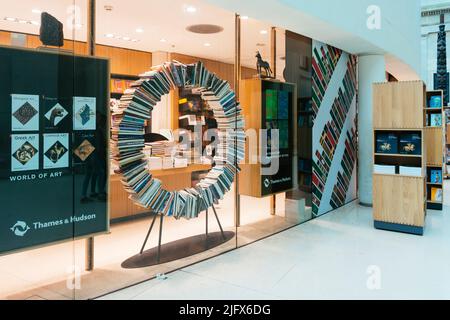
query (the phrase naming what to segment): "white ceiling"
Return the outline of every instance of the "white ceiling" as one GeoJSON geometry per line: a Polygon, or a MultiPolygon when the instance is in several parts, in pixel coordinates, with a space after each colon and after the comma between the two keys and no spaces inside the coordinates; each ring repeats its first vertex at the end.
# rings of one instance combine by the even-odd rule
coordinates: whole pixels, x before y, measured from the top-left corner
{"type": "MultiPolygon", "coordinates": [[[[234,28],[235,18],[234,13],[213,6],[201,0],[172,0],[168,1],[154,0],[97,0],[97,43],[101,44],[147,51],[164,51],[181,53],[230,63],[234,63],[234,28]],[[186,31],[186,27],[195,24],[215,24],[224,28],[223,32],[217,34],[207,35],[196,34],[186,31]],[[107,38],[106,33],[139,40],[139,42],[126,41],[122,39],[107,38]],[[187,6],[192,6],[196,8],[196,12],[192,13],[186,11],[187,6]],[[105,10],[105,4],[113,7],[111,13],[105,10]],[[143,33],[136,33],[137,28],[144,29],[143,33]],[[160,39],[167,39],[164,44],[160,39]],[[206,48],[205,43],[211,44],[206,48]]],[[[58,18],[64,25],[65,38],[82,41],[86,40],[87,13],[85,0],[0,0],[1,11],[0,16],[0,29],[5,30],[35,34],[39,34],[39,26],[6,21],[4,17],[11,17],[31,21],[40,21],[40,15],[32,12],[32,8],[48,12],[58,18]],[[75,24],[81,24],[73,28],[71,20],[75,16],[75,24]]],[[[270,25],[251,18],[247,20],[242,20],[242,65],[254,67],[255,63],[255,50],[260,50],[264,59],[269,59],[270,49],[270,25]],[[268,34],[261,34],[261,30],[266,30],[268,34]]],[[[284,32],[280,32],[278,39],[279,46],[283,46],[284,38],[284,32]]]]}

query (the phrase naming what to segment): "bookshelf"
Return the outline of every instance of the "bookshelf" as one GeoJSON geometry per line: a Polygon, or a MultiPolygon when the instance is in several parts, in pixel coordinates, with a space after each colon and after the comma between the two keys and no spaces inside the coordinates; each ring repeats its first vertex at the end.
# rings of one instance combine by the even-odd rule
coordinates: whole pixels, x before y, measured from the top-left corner
{"type": "Polygon", "coordinates": [[[426,91],[425,120],[426,118],[425,137],[425,142],[427,146],[426,158],[427,196],[427,209],[439,210],[443,210],[443,193],[444,187],[443,183],[445,159],[445,130],[446,120],[443,102],[443,90],[426,91]]]}
{"type": "Polygon", "coordinates": [[[139,77],[138,76],[134,76],[118,74],[111,74],[110,84],[110,88],[111,98],[118,99],[124,94],[125,90],[129,88],[133,82],[139,79],[139,77]]]}
{"type": "Polygon", "coordinates": [[[374,148],[373,157],[374,161],[373,184],[373,211],[374,227],[378,229],[423,235],[427,203],[427,187],[426,178],[427,174],[426,157],[425,110],[426,91],[422,81],[412,81],[410,82],[400,82],[378,83],[373,85],[374,141],[374,148]]]}
{"type": "MultiPolygon", "coordinates": [[[[240,101],[245,120],[246,130],[250,129],[255,130],[255,141],[251,141],[247,137],[246,146],[246,162],[242,164],[239,182],[239,194],[259,198],[270,196],[292,190],[296,184],[296,177],[293,160],[296,154],[297,145],[296,122],[297,94],[296,85],[273,80],[251,79],[241,80],[240,89],[240,101]],[[261,155],[259,130],[268,130],[269,137],[271,133],[270,129],[278,129],[280,144],[279,171],[274,175],[263,175],[262,169],[264,165],[259,162],[255,164],[250,163],[249,154],[261,155]]],[[[268,150],[270,143],[268,138],[268,150]]]]}

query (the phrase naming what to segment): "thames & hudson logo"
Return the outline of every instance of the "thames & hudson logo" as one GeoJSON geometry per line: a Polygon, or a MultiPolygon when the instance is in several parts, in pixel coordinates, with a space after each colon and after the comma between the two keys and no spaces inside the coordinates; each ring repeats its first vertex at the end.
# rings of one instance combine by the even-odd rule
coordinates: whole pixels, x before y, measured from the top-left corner
{"type": "Polygon", "coordinates": [[[26,222],[22,221],[17,221],[15,225],[10,228],[10,229],[16,236],[23,237],[30,229],[26,222]]]}

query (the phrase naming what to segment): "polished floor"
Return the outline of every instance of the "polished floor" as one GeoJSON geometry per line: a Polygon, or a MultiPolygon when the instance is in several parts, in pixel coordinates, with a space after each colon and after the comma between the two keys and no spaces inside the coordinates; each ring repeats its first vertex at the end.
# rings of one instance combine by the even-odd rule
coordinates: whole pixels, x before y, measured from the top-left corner
{"type": "MultiPolygon", "coordinates": [[[[118,223],[111,226],[110,233],[95,237],[94,259],[96,268],[90,272],[85,271],[85,240],[70,241],[16,253],[0,257],[0,299],[24,300],[29,299],[91,299],[152,278],[161,273],[167,274],[175,270],[247,244],[298,224],[299,214],[291,215],[285,212],[285,197],[281,194],[277,196],[276,215],[270,215],[271,203],[269,198],[260,199],[242,197],[241,202],[243,210],[241,217],[241,226],[237,231],[234,225],[234,192],[229,192],[216,208],[224,230],[236,232],[237,236],[225,243],[204,252],[159,265],[135,269],[123,269],[121,263],[138,253],[151,222],[149,217],[118,223]]],[[[201,213],[198,219],[186,220],[165,219],[163,225],[162,244],[205,233],[205,213],[201,213]]],[[[159,222],[150,236],[146,249],[157,246],[159,222]]],[[[211,212],[208,232],[218,232],[219,228],[211,212]]]]}
{"type": "MultiPolygon", "coordinates": [[[[365,208],[354,203],[322,217],[271,237],[236,250],[166,275],[167,279],[155,279],[102,297],[102,299],[302,299],[450,299],[450,226],[449,197],[447,192],[444,211],[428,211],[424,237],[376,230],[373,227],[371,208],[365,208]]],[[[450,187],[447,181],[446,188],[450,187]]]]}

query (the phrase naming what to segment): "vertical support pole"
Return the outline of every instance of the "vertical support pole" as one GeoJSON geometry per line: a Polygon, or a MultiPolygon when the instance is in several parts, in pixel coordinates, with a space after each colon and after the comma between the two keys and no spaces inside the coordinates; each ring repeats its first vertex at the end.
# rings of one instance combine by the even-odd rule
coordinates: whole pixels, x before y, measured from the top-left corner
{"type": "Polygon", "coordinates": [[[87,41],[88,55],[93,56],[95,56],[96,52],[96,0],[87,0],[88,2],[88,6],[87,37],[87,41]]]}
{"type": "MultiPolygon", "coordinates": [[[[239,101],[240,93],[241,71],[241,18],[239,14],[235,14],[235,52],[234,75],[234,88],[236,96],[237,101],[239,101]]],[[[235,186],[235,226],[238,227],[240,226],[240,205],[239,182],[239,175],[236,171],[235,186]]],[[[237,156],[237,155],[235,155],[235,162],[237,166],[237,156]]],[[[235,139],[235,143],[237,146],[237,139],[235,139]]]]}
{"type": "Polygon", "coordinates": [[[208,209],[206,209],[206,240],[208,240],[208,209]]]}
{"type": "MultiPolygon", "coordinates": [[[[96,38],[95,40],[96,18],[96,0],[87,0],[88,15],[87,18],[87,39],[88,55],[95,56],[95,46],[96,38]]],[[[94,238],[90,237],[86,239],[85,248],[85,271],[92,271],[94,268],[94,238]]]]}
{"type": "Polygon", "coordinates": [[[93,271],[94,267],[94,237],[90,237],[86,239],[85,244],[85,270],[88,271],[93,271]]]}
{"type": "Polygon", "coordinates": [[[373,182],[372,178],[373,166],[373,148],[374,144],[373,133],[373,83],[385,81],[386,77],[386,68],[384,55],[366,55],[358,57],[358,149],[358,178],[359,200],[361,205],[368,206],[373,206],[373,201],[372,197],[373,189],[373,182]]]}
{"type": "Polygon", "coordinates": [[[277,44],[276,31],[276,27],[272,27],[271,30],[271,68],[273,72],[273,77],[276,78],[277,78],[277,44]]]}
{"type": "Polygon", "coordinates": [[[276,196],[275,194],[270,197],[270,213],[273,217],[276,213],[276,196]]]}

